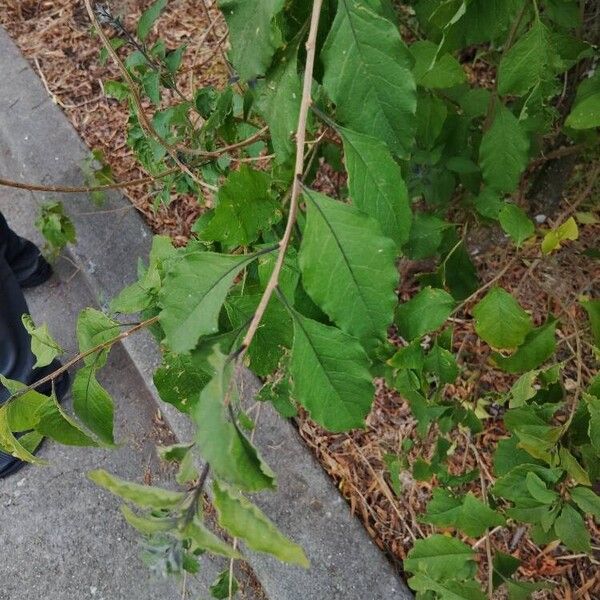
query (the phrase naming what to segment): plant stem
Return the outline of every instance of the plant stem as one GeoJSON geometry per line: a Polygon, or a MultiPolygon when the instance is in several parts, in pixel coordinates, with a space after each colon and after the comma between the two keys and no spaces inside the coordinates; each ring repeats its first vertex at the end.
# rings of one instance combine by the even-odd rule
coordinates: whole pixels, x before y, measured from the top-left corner
{"type": "Polygon", "coordinates": [[[271,297],[278,284],[279,277],[292,236],[297,215],[304,163],[304,150],[308,112],[311,104],[311,90],[316,48],[316,39],[321,9],[322,0],[314,0],[308,37],[306,44],[307,53],[303,85],[303,89],[296,135],[296,157],[289,212],[284,234],[279,244],[279,252],[273,271],[239,350],[237,359],[239,365],[257,331],[271,297]]]}
{"type": "Polygon", "coordinates": [[[149,176],[122,182],[118,182],[94,186],[70,186],[50,185],[46,186],[42,185],[23,182],[18,182],[6,179],[0,178],[0,186],[2,186],[38,192],[69,193],[87,193],[92,192],[126,188],[153,182],[154,181],[166,177],[179,171],[179,169],[174,167],[158,174],[154,176],[149,176]]]}
{"type": "Polygon", "coordinates": [[[35,389],[45,383],[52,381],[73,366],[82,360],[95,353],[101,351],[126,338],[130,335],[157,322],[159,318],[158,315],[142,321],[131,328],[121,333],[117,336],[77,355],[66,363],[56,370],[31,384],[20,389],[7,400],[7,403],[16,398],[21,396],[27,392],[35,389]]]}

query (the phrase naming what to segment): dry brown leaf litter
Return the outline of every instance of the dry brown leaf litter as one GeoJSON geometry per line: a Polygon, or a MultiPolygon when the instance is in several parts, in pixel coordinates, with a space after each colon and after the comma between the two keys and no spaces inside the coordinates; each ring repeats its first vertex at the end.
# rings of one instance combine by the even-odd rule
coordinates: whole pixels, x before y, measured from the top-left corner
{"type": "MultiPolygon", "coordinates": [[[[89,23],[82,4],[70,1],[0,0],[0,21],[39,74],[47,90],[91,148],[100,148],[118,181],[144,176],[126,143],[127,114],[118,102],[104,98],[101,81],[119,77],[113,65],[100,66],[98,58],[101,42],[90,34],[89,23]]],[[[332,477],[375,542],[399,566],[415,540],[433,530],[418,520],[431,494],[432,483],[415,481],[408,470],[402,473],[403,495],[394,494],[382,458],[387,452],[400,454],[403,439],[412,439],[416,444],[409,454],[409,462],[431,455],[435,433],[420,441],[415,431],[416,423],[406,402],[380,381],[367,429],[346,434],[328,434],[304,416],[298,420],[299,431],[332,477]]],[[[581,252],[593,246],[599,232],[595,226],[584,226],[579,240],[553,255],[540,260],[535,248],[526,248],[498,283],[515,293],[523,306],[530,311],[538,325],[550,311],[559,317],[559,359],[567,360],[566,387],[585,383],[596,369],[586,339],[584,316],[576,298],[597,291],[599,276],[597,266],[581,252]],[[573,358],[580,352],[583,365],[579,374],[573,358]]],[[[169,48],[188,43],[180,86],[186,96],[199,85],[222,85],[228,73],[220,57],[227,30],[217,10],[211,5],[207,14],[192,0],[173,0],[158,23],[158,32],[169,48]]],[[[599,554],[594,558],[570,555],[562,546],[539,548],[530,540],[524,526],[508,526],[491,533],[493,548],[512,553],[524,562],[518,573],[524,578],[545,578],[558,584],[552,592],[539,592],[537,598],[578,599],[592,600],[600,597],[599,554]]],[[[457,316],[454,342],[464,367],[460,380],[445,389],[446,397],[469,402],[486,392],[505,392],[514,379],[485,366],[490,350],[473,332],[468,307],[457,316]]],[[[177,244],[185,244],[200,209],[195,198],[175,196],[170,205],[154,211],[152,205],[151,189],[141,186],[125,191],[135,208],[143,214],[154,231],[170,235],[177,244]]],[[[484,432],[470,440],[456,432],[449,469],[456,474],[480,465],[487,486],[492,485],[491,461],[496,442],[506,434],[500,420],[489,419],[484,432]]],[[[488,281],[512,259],[515,251],[502,235],[479,230],[470,235],[469,245],[474,254],[482,281],[488,281]]],[[[122,0],[113,4],[117,12],[125,16],[124,23],[132,31],[138,16],[149,1],[122,0]]],[[[319,170],[318,185],[321,190],[336,196],[345,178],[326,166],[319,170]]],[[[400,298],[407,299],[417,288],[414,271],[424,270],[425,265],[404,264],[400,298]]],[[[482,572],[486,569],[485,540],[469,540],[477,544],[482,572]]],[[[596,524],[589,522],[596,551],[600,550],[600,532],[596,524]]],[[[489,76],[470,68],[468,77],[481,79],[489,76]]],[[[574,196],[586,185],[585,181],[566,192],[574,196]]],[[[480,486],[474,483],[473,490],[480,494],[480,486]]],[[[577,176],[585,180],[584,171],[577,176]]]]}

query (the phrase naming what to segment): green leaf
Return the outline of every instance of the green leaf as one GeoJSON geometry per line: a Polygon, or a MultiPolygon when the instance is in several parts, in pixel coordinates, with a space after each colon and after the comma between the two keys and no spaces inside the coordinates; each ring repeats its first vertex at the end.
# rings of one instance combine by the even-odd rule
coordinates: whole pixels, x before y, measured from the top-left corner
{"type": "Polygon", "coordinates": [[[510,472],[513,468],[523,464],[533,463],[534,461],[529,453],[518,447],[518,439],[515,435],[499,441],[494,456],[494,470],[496,475],[500,477],[510,472]]]}
{"type": "Polygon", "coordinates": [[[416,139],[419,148],[426,149],[431,149],[435,147],[442,132],[448,114],[448,110],[443,100],[432,94],[424,92],[420,90],[418,94],[418,99],[416,117],[417,122],[416,139]]]}
{"type": "Polygon", "coordinates": [[[443,600],[485,600],[486,598],[481,589],[477,581],[463,581],[449,580],[439,581],[431,577],[425,573],[418,573],[408,580],[410,587],[416,591],[425,593],[431,591],[437,593],[436,598],[443,600]]]}
{"type": "MultiPolygon", "coordinates": [[[[8,426],[12,432],[23,432],[34,429],[40,419],[37,412],[39,408],[52,402],[49,397],[34,390],[30,390],[12,399],[6,404],[7,420],[8,426]]],[[[0,375],[0,382],[13,394],[25,386],[20,382],[15,382],[0,375]]]]}
{"type": "Polygon", "coordinates": [[[240,271],[256,258],[256,254],[237,256],[198,251],[192,251],[175,260],[170,263],[159,298],[162,309],[160,313],[160,322],[165,332],[167,345],[175,352],[186,352],[193,349],[201,336],[213,334],[218,331],[218,316],[228,291],[240,271]]]}
{"type": "Polygon", "coordinates": [[[398,164],[394,160],[384,142],[379,139],[340,127],[339,131],[343,141],[345,162],[348,173],[348,183],[350,195],[355,206],[377,220],[384,235],[394,240],[399,248],[408,241],[412,218],[407,189],[398,164]]]}
{"type": "Polygon", "coordinates": [[[64,445],[93,447],[98,446],[97,442],[88,436],[81,428],[62,408],[58,402],[55,395],[50,396],[51,402],[41,405],[36,412],[37,423],[35,426],[35,430],[42,435],[49,437],[64,445]]]}
{"type": "Polygon", "coordinates": [[[248,547],[256,551],[268,553],[285,562],[308,568],[309,562],[302,548],[285,537],[267,517],[254,505],[242,496],[215,481],[213,486],[214,496],[214,505],[217,511],[219,524],[233,536],[242,539],[248,547]]]}
{"type": "Polygon", "coordinates": [[[400,333],[406,340],[412,340],[436,329],[443,325],[452,312],[455,306],[455,301],[446,291],[426,286],[407,302],[399,305],[396,312],[396,323],[400,333]]]}
{"type": "Polygon", "coordinates": [[[586,403],[588,414],[589,412],[590,418],[588,429],[588,433],[592,447],[593,447],[597,455],[600,456],[600,398],[584,392],[583,397],[586,403]]]}
{"type": "Polygon", "coordinates": [[[474,577],[476,571],[475,554],[473,549],[458,539],[438,534],[434,534],[424,539],[416,540],[403,565],[405,570],[413,573],[426,572],[436,578],[454,577],[462,579],[474,577]]]}
{"type": "Polygon", "coordinates": [[[525,240],[531,237],[535,232],[534,224],[521,207],[511,203],[505,203],[498,215],[498,219],[502,228],[512,239],[517,247],[520,248],[525,240]]]}
{"type": "Polygon", "coordinates": [[[150,32],[154,24],[167,4],[167,0],[156,0],[148,9],[143,12],[138,22],[137,29],[137,36],[142,42],[146,39],[150,32]]]}
{"type": "Polygon", "coordinates": [[[256,106],[269,126],[273,148],[275,152],[277,163],[283,163],[294,154],[295,149],[294,134],[297,127],[302,91],[300,79],[297,68],[298,44],[292,44],[287,50],[277,57],[273,66],[267,73],[265,80],[257,90],[256,106]]]}
{"type": "Polygon", "coordinates": [[[471,537],[481,536],[488,528],[503,525],[505,521],[498,513],[490,508],[470,492],[462,498],[455,497],[447,491],[441,488],[436,488],[433,493],[433,497],[427,505],[427,510],[422,519],[425,522],[441,527],[453,527],[465,533],[471,537]]]}
{"type": "Polygon", "coordinates": [[[237,397],[237,384],[234,380],[234,364],[216,348],[209,360],[214,370],[214,376],[201,392],[199,401],[193,409],[192,417],[197,426],[196,439],[199,450],[217,476],[247,491],[258,491],[262,489],[275,487],[275,475],[262,460],[256,449],[241,432],[235,421],[230,420],[231,414],[228,408],[235,404],[237,397]]]}
{"type": "Polygon", "coordinates": [[[276,50],[282,44],[281,34],[276,28],[274,20],[284,7],[284,0],[219,0],[218,4],[225,18],[229,30],[232,48],[230,54],[230,58],[241,79],[247,81],[266,72],[276,50]]]}
{"type": "Polygon", "coordinates": [[[571,498],[584,513],[587,514],[592,515],[598,519],[600,519],[600,497],[593,491],[587,487],[577,486],[570,490],[571,498]]]}
{"type": "Polygon", "coordinates": [[[88,428],[103,442],[110,445],[114,444],[113,426],[114,416],[114,403],[110,395],[97,381],[94,366],[90,365],[79,370],[74,378],[72,387],[73,405],[75,413],[88,428]]]}
{"type": "Polygon", "coordinates": [[[439,379],[442,384],[454,382],[459,372],[455,357],[452,353],[435,343],[433,347],[426,357],[424,363],[426,370],[435,375],[439,379]]]}
{"type": "Polygon", "coordinates": [[[580,514],[569,504],[565,504],[562,509],[554,524],[554,528],[557,535],[564,544],[571,550],[575,552],[591,552],[590,535],[586,528],[584,521],[580,514]]]}
{"type": "Polygon", "coordinates": [[[533,325],[530,317],[522,308],[513,296],[500,287],[493,287],[481,301],[476,304],[472,311],[475,321],[475,329],[478,335],[491,346],[495,348],[513,348],[521,345],[524,341],[526,336],[532,329],[533,325]]]}
{"type": "Polygon", "coordinates": [[[535,370],[531,370],[520,376],[510,389],[509,394],[510,399],[509,404],[510,408],[516,408],[524,405],[537,394],[537,390],[534,386],[540,371],[535,370]]]}
{"type": "Polygon", "coordinates": [[[237,593],[239,586],[234,576],[231,580],[230,577],[230,569],[228,568],[219,574],[217,578],[210,587],[210,592],[213,598],[220,600],[230,599],[237,593]]]}
{"type": "Polygon", "coordinates": [[[548,489],[545,482],[537,475],[533,471],[526,474],[526,485],[529,492],[534,499],[541,503],[550,505],[556,502],[558,498],[558,494],[553,490],[548,489]]]}
{"type": "Polygon", "coordinates": [[[173,246],[170,238],[166,236],[155,235],[152,239],[152,244],[149,256],[148,269],[143,269],[138,281],[123,289],[117,297],[113,299],[110,306],[112,311],[123,313],[130,313],[139,312],[146,309],[152,305],[160,288],[163,274],[163,263],[176,255],[176,250],[173,246]]]}
{"type": "Polygon", "coordinates": [[[452,226],[449,223],[432,214],[424,213],[416,213],[413,219],[408,242],[405,246],[404,250],[408,257],[415,260],[426,258],[434,255],[440,246],[442,241],[444,232],[452,226]]]}
{"type": "Polygon", "coordinates": [[[76,232],[72,221],[64,211],[64,205],[60,202],[41,204],[39,216],[35,223],[36,228],[39,230],[46,242],[46,248],[52,258],[56,258],[62,249],[69,243],[76,243],[76,232]]]}
{"type": "MultiPolygon", "coordinates": [[[[77,323],[76,330],[80,353],[84,353],[103,344],[108,344],[119,335],[121,328],[119,324],[105,315],[104,313],[92,308],[86,308],[80,312],[77,323]]],[[[88,355],[84,360],[85,365],[93,365],[98,369],[105,365],[110,347],[108,347],[88,355]]]]}
{"type": "Polygon", "coordinates": [[[156,534],[174,530],[176,526],[176,519],[169,517],[158,518],[151,516],[141,516],[135,513],[129,506],[124,504],[120,506],[121,513],[128,524],[144,535],[150,536],[156,534]]]}
{"type": "Polygon", "coordinates": [[[594,75],[588,79],[584,79],[579,85],[573,107],[565,122],[565,125],[577,130],[600,127],[600,70],[597,69],[594,75]]]}
{"type": "Polygon", "coordinates": [[[588,474],[578,461],[568,449],[564,447],[559,448],[560,466],[567,471],[567,472],[576,483],[588,486],[593,485],[588,474]]]}
{"type": "Polygon", "coordinates": [[[0,407],[0,449],[5,452],[23,461],[39,465],[46,463],[42,460],[33,455],[30,451],[17,440],[13,434],[8,419],[8,407],[5,405],[0,407]]]}
{"type": "Polygon", "coordinates": [[[242,555],[231,546],[219,538],[210,531],[196,518],[192,522],[188,524],[183,532],[184,536],[190,538],[195,545],[199,548],[210,552],[214,554],[226,557],[232,559],[243,559],[242,555]]]}
{"type": "Polygon", "coordinates": [[[593,299],[585,301],[579,301],[585,310],[587,312],[591,327],[592,338],[595,344],[600,347],[600,299],[593,299]]]}
{"type": "Polygon", "coordinates": [[[22,317],[22,322],[29,335],[31,336],[31,348],[32,352],[37,359],[32,368],[42,367],[50,365],[55,358],[64,352],[63,350],[52,337],[46,324],[36,327],[35,326],[30,315],[24,314],[22,317]]]}
{"type": "MultiPolygon", "coordinates": [[[[253,372],[262,377],[266,376],[273,372],[277,367],[283,352],[291,347],[293,339],[291,319],[283,305],[276,298],[272,298],[267,306],[261,323],[247,351],[249,365],[253,372]]],[[[230,296],[225,305],[232,326],[243,331],[257,309],[262,294],[246,294],[242,296],[230,296]]]]}
{"type": "Polygon", "coordinates": [[[579,236],[579,232],[577,224],[574,218],[571,217],[558,227],[547,232],[545,235],[541,245],[542,254],[549,254],[553,251],[558,249],[561,247],[561,243],[567,240],[576,240],[579,236]]]}
{"type": "Polygon", "coordinates": [[[516,572],[522,562],[517,558],[505,553],[497,551],[494,556],[493,563],[493,582],[494,588],[499,587],[502,583],[508,579],[516,572]]]}
{"type": "Polygon", "coordinates": [[[320,194],[310,192],[307,196],[307,220],[299,255],[299,262],[304,286],[310,297],[346,332],[359,339],[370,352],[387,334],[387,329],[393,320],[393,312],[396,301],[395,288],[399,279],[395,263],[396,250],[392,241],[382,236],[378,223],[352,206],[340,203],[320,194]]]}
{"type": "Polygon", "coordinates": [[[294,339],[290,367],[293,383],[294,398],[309,411],[312,418],[330,431],[337,432],[364,426],[364,420],[371,407],[374,391],[368,358],[358,341],[338,329],[316,322],[293,311],[294,327],[294,339]]]}
{"type": "Polygon", "coordinates": [[[210,380],[211,374],[209,367],[193,352],[189,354],[174,354],[166,352],[163,356],[163,362],[155,372],[152,378],[162,400],[174,406],[182,412],[188,413],[197,403],[202,390],[210,380]]]}
{"type": "Polygon", "coordinates": [[[466,78],[465,72],[458,61],[448,53],[438,55],[438,45],[426,40],[414,42],[410,45],[409,49],[415,61],[413,69],[413,74],[418,85],[428,88],[451,88],[464,82],[466,78]]]}
{"type": "Polygon", "coordinates": [[[272,196],[269,189],[270,179],[268,173],[253,170],[244,164],[239,171],[232,171],[227,179],[219,190],[217,204],[212,218],[202,231],[201,235],[202,239],[210,241],[218,241],[229,246],[248,245],[259,237],[260,233],[268,229],[282,217],[278,201],[272,196]]]}
{"type": "Polygon", "coordinates": [[[184,493],[167,490],[152,486],[143,485],[127,481],[112,475],[104,470],[98,469],[88,473],[89,479],[98,485],[104,488],[123,499],[143,507],[147,507],[155,509],[170,509],[179,506],[186,496],[184,493]]]}
{"type": "Polygon", "coordinates": [[[520,37],[516,42],[506,53],[500,63],[498,70],[498,92],[503,95],[510,94],[520,96],[525,94],[532,88],[553,77],[554,73],[548,68],[553,50],[550,43],[549,31],[541,21],[536,19],[528,32],[520,37]]]}
{"type": "Polygon", "coordinates": [[[411,59],[410,54],[401,39],[396,25],[376,13],[364,2],[357,0],[340,0],[337,13],[321,55],[325,68],[323,84],[329,96],[335,102],[339,121],[351,129],[383,140],[398,157],[407,157],[410,151],[415,127],[416,87],[411,71],[411,59]]]}
{"type": "Polygon", "coordinates": [[[537,368],[553,354],[556,346],[555,333],[557,322],[555,318],[549,318],[545,324],[540,327],[534,329],[527,334],[523,342],[514,354],[508,357],[504,357],[496,352],[492,356],[493,361],[503,370],[510,373],[520,373],[537,368]]]}
{"type": "Polygon", "coordinates": [[[501,106],[496,109],[495,117],[491,126],[484,134],[480,146],[479,159],[485,183],[495,190],[508,193],[514,191],[518,184],[522,173],[528,162],[529,141],[519,122],[509,109],[501,106]]]}

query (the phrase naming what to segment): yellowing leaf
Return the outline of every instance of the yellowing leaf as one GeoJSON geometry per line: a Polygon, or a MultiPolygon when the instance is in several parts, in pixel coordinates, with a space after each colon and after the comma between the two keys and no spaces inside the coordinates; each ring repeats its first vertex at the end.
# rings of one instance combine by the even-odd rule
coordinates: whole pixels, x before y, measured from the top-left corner
{"type": "Polygon", "coordinates": [[[571,217],[557,228],[546,233],[541,245],[541,249],[544,254],[549,254],[553,251],[558,249],[561,247],[561,243],[567,240],[577,240],[579,236],[578,226],[574,218],[571,217]]]}

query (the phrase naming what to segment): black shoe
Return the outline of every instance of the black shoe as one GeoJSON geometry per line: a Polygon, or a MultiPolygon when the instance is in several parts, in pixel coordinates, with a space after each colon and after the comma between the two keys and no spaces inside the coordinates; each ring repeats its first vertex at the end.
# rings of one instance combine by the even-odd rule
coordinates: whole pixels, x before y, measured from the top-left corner
{"type": "MultiPolygon", "coordinates": [[[[6,478],[20,470],[27,463],[0,450],[0,479],[6,478]]],[[[71,380],[69,373],[65,370],[55,381],[54,388],[58,402],[61,403],[65,398],[70,390],[71,380]]],[[[55,371],[63,365],[57,360],[56,360],[46,367],[36,370],[32,376],[32,381],[35,381],[50,373],[55,371]]],[[[52,391],[52,384],[50,382],[39,387],[39,392],[45,395],[50,395],[52,391]]],[[[28,448],[32,453],[36,453],[41,446],[41,441],[33,448],[28,448]]],[[[22,437],[26,432],[15,434],[16,438],[22,437]]]]}
{"type": "Polygon", "coordinates": [[[22,289],[35,287],[41,285],[49,280],[53,274],[53,270],[51,266],[40,253],[37,260],[37,265],[34,271],[23,280],[18,280],[19,284],[22,289]]]}

